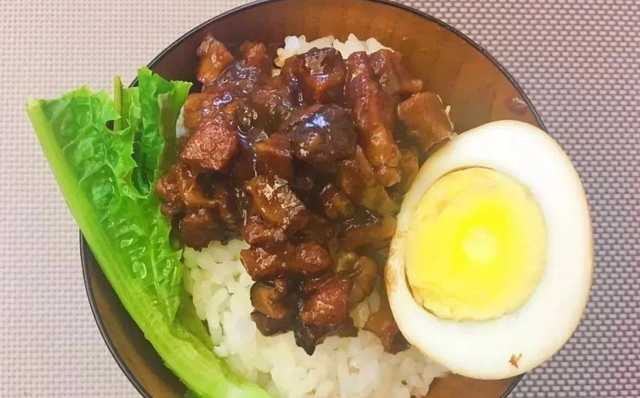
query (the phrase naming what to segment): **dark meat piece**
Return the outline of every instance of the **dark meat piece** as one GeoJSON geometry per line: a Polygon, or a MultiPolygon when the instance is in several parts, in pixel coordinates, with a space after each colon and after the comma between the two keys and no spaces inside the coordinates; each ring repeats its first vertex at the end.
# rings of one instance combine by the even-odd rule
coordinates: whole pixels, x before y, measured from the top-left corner
{"type": "Polygon", "coordinates": [[[223,44],[211,36],[207,36],[200,45],[197,50],[197,54],[200,58],[198,69],[196,74],[197,78],[205,87],[211,85],[225,68],[233,61],[233,57],[223,44]]]}
{"type": "Polygon", "coordinates": [[[230,65],[216,81],[212,87],[207,90],[216,93],[216,100],[219,105],[225,105],[231,102],[234,98],[247,96],[254,90],[260,77],[262,72],[258,68],[244,65],[246,64],[236,61],[230,65]]]}
{"type": "Polygon", "coordinates": [[[402,178],[399,184],[396,186],[400,194],[406,193],[409,189],[418,173],[419,169],[419,164],[418,155],[415,150],[408,148],[402,148],[401,151],[400,167],[402,178]]]}
{"type": "Polygon", "coordinates": [[[348,316],[348,309],[349,294],[351,287],[351,280],[337,275],[328,279],[314,289],[312,293],[304,300],[304,304],[300,314],[300,318],[304,324],[315,326],[327,326],[336,325],[344,321],[348,316]]]}
{"type": "Polygon", "coordinates": [[[275,133],[265,140],[255,143],[254,147],[256,160],[256,169],[258,174],[273,177],[279,177],[288,181],[292,181],[294,174],[289,139],[286,135],[275,133]]]}
{"type": "Polygon", "coordinates": [[[347,317],[344,322],[340,324],[331,331],[330,334],[342,337],[356,337],[358,333],[358,328],[354,325],[352,317],[347,317]]]}
{"type": "Polygon", "coordinates": [[[340,242],[342,247],[347,250],[357,250],[363,248],[375,249],[383,247],[387,245],[395,233],[396,221],[394,217],[386,216],[381,219],[375,219],[375,221],[363,221],[355,218],[344,221],[344,230],[341,236],[340,242]]]}
{"type": "Polygon", "coordinates": [[[190,94],[184,106],[184,125],[190,130],[196,129],[203,124],[221,115],[230,124],[245,130],[253,125],[259,114],[243,99],[253,92],[259,80],[264,77],[268,68],[265,63],[269,62],[263,45],[247,44],[242,59],[235,61],[221,72],[217,77],[204,87],[204,92],[190,94]]]}
{"type": "Polygon", "coordinates": [[[241,256],[245,267],[254,280],[263,280],[288,273],[304,277],[309,277],[320,274],[329,269],[333,266],[333,261],[329,253],[324,247],[317,243],[313,242],[304,242],[295,246],[288,243],[284,244],[270,240],[274,237],[262,237],[260,243],[265,242],[269,247],[254,247],[242,251],[241,256]]]}
{"type": "Polygon", "coordinates": [[[333,184],[329,183],[320,191],[320,200],[326,216],[330,219],[335,220],[348,218],[353,215],[354,209],[353,204],[345,194],[337,188],[333,184]]]}
{"type": "Polygon", "coordinates": [[[178,222],[178,232],[180,240],[187,246],[197,249],[201,249],[207,247],[209,243],[214,240],[220,240],[224,238],[223,230],[216,220],[213,210],[211,209],[199,208],[201,209],[188,210],[185,216],[178,222]]]}
{"type": "Polygon", "coordinates": [[[190,208],[204,207],[213,208],[219,206],[218,199],[222,199],[226,208],[228,205],[226,196],[218,190],[216,190],[213,182],[207,181],[209,176],[203,173],[198,175],[194,174],[188,167],[183,166],[180,173],[177,174],[182,193],[182,198],[186,206],[190,208]],[[218,193],[217,198],[214,198],[212,192],[214,190],[218,193]],[[203,189],[205,185],[209,185],[207,191],[203,189]]]}
{"type": "Polygon", "coordinates": [[[259,175],[247,182],[246,189],[252,199],[253,205],[263,218],[265,220],[276,226],[280,227],[287,232],[293,232],[298,231],[305,227],[309,219],[309,213],[304,205],[291,189],[286,180],[259,175]]]}
{"type": "Polygon", "coordinates": [[[293,120],[289,124],[289,132],[291,136],[293,153],[296,158],[306,162],[320,169],[325,169],[335,167],[335,162],[349,157],[354,153],[357,137],[349,111],[336,105],[322,105],[316,104],[305,109],[299,114],[292,116],[293,120]]]}
{"type": "Polygon", "coordinates": [[[328,270],[332,267],[333,263],[332,259],[329,253],[324,247],[317,243],[313,242],[305,242],[296,246],[293,252],[293,256],[288,263],[288,269],[292,272],[306,278],[312,276],[320,274],[328,270]]]}
{"type": "Polygon", "coordinates": [[[416,93],[422,90],[423,82],[419,79],[413,78],[403,64],[401,54],[387,49],[382,49],[369,56],[369,61],[374,74],[378,80],[381,87],[386,93],[392,96],[404,96],[416,93]]]}
{"type": "Polygon", "coordinates": [[[356,52],[347,58],[347,77],[345,83],[345,92],[353,110],[354,119],[360,134],[360,142],[367,158],[373,167],[376,178],[385,187],[392,186],[400,180],[400,175],[397,169],[400,156],[398,147],[395,142],[392,130],[395,116],[391,99],[382,90],[377,82],[373,80],[373,74],[365,52],[356,52]]]}
{"type": "Polygon", "coordinates": [[[398,105],[397,110],[399,119],[403,122],[407,129],[408,134],[413,137],[420,146],[423,152],[427,152],[435,145],[451,137],[453,133],[453,127],[450,121],[443,104],[439,97],[435,94],[427,92],[412,95],[411,97],[398,105]]]}
{"type": "Polygon", "coordinates": [[[191,132],[208,123],[223,123],[231,127],[236,127],[242,129],[250,128],[257,117],[257,113],[249,105],[243,98],[234,99],[230,97],[222,97],[216,93],[212,92],[203,92],[201,93],[193,93],[188,96],[184,106],[184,126],[191,132]]]}
{"type": "Polygon", "coordinates": [[[286,254],[279,250],[275,250],[272,252],[260,247],[252,247],[249,249],[245,249],[241,251],[240,256],[243,264],[248,273],[254,281],[269,279],[283,275],[286,270],[286,254]]]}
{"type": "Polygon", "coordinates": [[[268,224],[258,215],[254,215],[249,217],[242,231],[242,238],[248,243],[253,246],[266,246],[284,242],[287,238],[283,230],[268,224]]]}
{"type": "Polygon", "coordinates": [[[247,48],[243,54],[243,59],[235,61],[224,70],[216,80],[213,85],[206,87],[206,91],[215,93],[218,105],[225,105],[237,98],[246,97],[250,95],[257,86],[259,81],[268,76],[269,68],[264,65],[268,65],[262,62],[261,51],[253,48],[247,48]]]}
{"type": "MultiPolygon", "coordinates": [[[[182,184],[185,188],[183,196],[186,207],[206,207],[214,209],[216,215],[223,223],[227,229],[236,233],[239,232],[239,227],[241,219],[239,205],[240,201],[232,187],[225,181],[218,176],[211,173],[202,173],[197,176],[195,184],[187,177],[182,184]]],[[[190,174],[188,173],[181,173],[182,178],[190,174]]]]}
{"type": "Polygon", "coordinates": [[[280,76],[281,80],[287,87],[290,93],[290,97],[295,107],[301,107],[305,102],[302,85],[303,85],[301,74],[302,75],[304,68],[304,59],[300,54],[287,59],[281,70],[280,76]]]}
{"type": "Polygon", "coordinates": [[[336,49],[328,48],[318,49],[314,48],[303,55],[304,61],[304,67],[302,76],[303,84],[303,93],[307,101],[320,102],[325,102],[331,100],[335,100],[341,93],[345,77],[345,65],[340,53],[336,49]]]}
{"type": "Polygon", "coordinates": [[[316,170],[306,163],[296,162],[295,173],[294,179],[292,184],[292,188],[301,198],[304,202],[312,201],[311,199],[317,195],[317,182],[318,174],[316,170]]]}
{"type": "Polygon", "coordinates": [[[338,168],[338,176],[337,181],[340,188],[355,204],[363,206],[381,215],[389,215],[393,214],[397,211],[398,206],[389,196],[386,190],[378,181],[375,177],[371,165],[365,156],[361,148],[357,147],[354,155],[351,159],[341,162],[338,168]]]}
{"type": "Polygon", "coordinates": [[[378,276],[378,266],[373,260],[365,256],[361,256],[354,264],[353,277],[353,285],[350,292],[349,301],[350,306],[353,307],[370,295],[374,288],[376,280],[378,276]]]}
{"type": "Polygon", "coordinates": [[[314,352],[317,345],[322,343],[325,338],[332,335],[337,335],[343,337],[353,337],[357,336],[357,328],[355,327],[351,318],[347,317],[344,321],[336,325],[326,326],[322,326],[308,325],[303,323],[298,320],[294,323],[293,327],[296,344],[305,350],[308,355],[312,355],[314,352]]]}
{"type": "Polygon", "coordinates": [[[247,66],[256,67],[262,71],[269,71],[271,64],[266,46],[262,43],[253,42],[245,41],[240,47],[241,58],[247,66]]]}
{"type": "Polygon", "coordinates": [[[255,146],[257,142],[263,141],[269,138],[267,134],[261,129],[251,127],[245,130],[239,129],[237,134],[240,142],[240,150],[238,155],[233,163],[231,170],[231,175],[235,183],[244,186],[244,183],[257,175],[256,157],[255,150],[255,146]]]}
{"type": "Polygon", "coordinates": [[[292,320],[287,317],[280,319],[276,319],[270,318],[263,314],[258,311],[254,311],[251,313],[251,317],[260,333],[265,336],[270,336],[286,332],[290,330],[292,326],[292,320]]]}
{"type": "Polygon", "coordinates": [[[284,297],[287,294],[296,286],[294,285],[296,284],[292,283],[292,280],[285,278],[277,278],[271,281],[270,280],[270,285],[274,287],[277,293],[278,293],[284,297]]]}
{"type": "Polygon", "coordinates": [[[235,201],[230,189],[226,184],[218,181],[207,174],[196,175],[184,164],[180,162],[170,168],[168,172],[157,181],[156,191],[162,201],[161,210],[168,217],[172,218],[180,216],[188,209],[210,208],[218,221],[219,219],[228,231],[238,231],[239,221],[238,210],[235,205],[235,201]]]}
{"type": "Polygon", "coordinates": [[[341,273],[348,274],[354,270],[356,263],[360,256],[356,252],[352,251],[345,251],[343,250],[336,253],[336,265],[335,269],[336,273],[341,273]]]}
{"type": "Polygon", "coordinates": [[[325,328],[308,325],[305,324],[298,319],[293,328],[296,344],[305,350],[308,355],[312,355],[315,351],[315,347],[323,341],[326,336],[325,328]]]}
{"type": "Polygon", "coordinates": [[[334,229],[334,225],[322,216],[312,213],[310,213],[308,222],[304,229],[298,232],[291,238],[299,242],[312,241],[325,245],[335,234],[334,229]]]}
{"type": "Polygon", "coordinates": [[[178,173],[180,173],[180,164],[178,163],[170,168],[168,172],[159,178],[155,186],[156,192],[162,202],[161,209],[162,213],[167,217],[171,219],[176,216],[184,212],[185,206],[182,197],[181,187],[178,181],[178,173]]]}
{"type": "Polygon", "coordinates": [[[183,163],[179,162],[171,168],[169,172],[165,176],[166,178],[170,178],[175,182],[178,193],[178,196],[174,199],[179,199],[187,208],[201,208],[199,207],[213,208],[217,206],[217,202],[209,195],[206,194],[199,183],[197,174],[192,171],[183,163]]]}
{"type": "Polygon", "coordinates": [[[223,110],[233,122],[241,132],[246,132],[254,128],[258,124],[257,120],[259,117],[258,113],[250,104],[246,99],[236,99],[224,107],[223,110]]]}
{"type": "Polygon", "coordinates": [[[232,165],[230,174],[235,183],[243,186],[245,182],[256,176],[255,163],[255,156],[252,148],[244,148],[242,145],[238,155],[235,159],[232,165]]]}
{"type": "Polygon", "coordinates": [[[290,309],[285,302],[285,297],[288,292],[286,280],[281,279],[274,282],[255,282],[251,288],[250,293],[251,303],[255,309],[269,318],[278,320],[286,318],[290,315],[290,309]]]}
{"type": "Polygon", "coordinates": [[[263,86],[258,87],[251,95],[251,101],[261,117],[262,125],[270,132],[277,130],[279,126],[289,118],[294,110],[294,106],[292,100],[292,94],[290,88],[286,85],[281,84],[280,79],[271,78],[268,83],[263,86]]]}
{"type": "Polygon", "coordinates": [[[295,56],[286,60],[282,70],[282,76],[284,80],[291,87],[295,97],[299,98],[299,104],[301,98],[308,103],[324,103],[337,100],[342,95],[342,89],[345,77],[345,67],[344,62],[339,52],[332,48],[322,48],[324,49],[313,48],[304,54],[295,56]]]}
{"type": "Polygon", "coordinates": [[[310,356],[314,351],[316,345],[321,343],[327,335],[336,334],[347,336],[357,334],[352,319],[348,317],[345,300],[344,287],[348,284],[348,280],[342,280],[338,283],[344,286],[333,285],[338,279],[333,278],[327,280],[328,283],[322,288],[325,290],[318,290],[311,297],[299,302],[299,320],[294,325],[294,334],[297,344],[303,348],[310,356]],[[304,321],[305,317],[309,320],[318,321],[317,324],[304,321]],[[330,323],[336,321],[338,323],[330,323]]]}
{"type": "Polygon", "coordinates": [[[185,161],[191,168],[208,170],[219,171],[227,167],[232,158],[236,155],[239,149],[239,144],[236,132],[224,121],[220,118],[216,118],[207,123],[201,124],[195,132],[189,136],[180,155],[181,160],[185,161]]]}
{"type": "Polygon", "coordinates": [[[222,185],[217,184],[212,187],[211,199],[214,204],[213,208],[217,216],[222,222],[227,230],[235,233],[239,232],[240,220],[239,208],[236,207],[237,201],[235,201],[231,192],[222,185]]]}
{"type": "Polygon", "coordinates": [[[219,108],[214,94],[210,93],[193,93],[188,96],[184,106],[184,124],[186,128],[192,131],[198,128],[204,121],[208,121],[214,118],[219,112],[219,108]]]}
{"type": "MultiPolygon", "coordinates": [[[[320,290],[324,285],[328,283],[335,278],[334,274],[327,273],[323,275],[307,278],[300,286],[300,294],[303,299],[308,297],[314,294],[320,290]]],[[[303,308],[301,306],[300,310],[303,308]]]]}
{"type": "Polygon", "coordinates": [[[396,353],[404,350],[408,348],[408,343],[400,331],[394,319],[388,303],[388,299],[385,295],[380,302],[380,306],[379,310],[370,316],[363,329],[370,331],[379,337],[386,351],[392,353],[396,353]]]}

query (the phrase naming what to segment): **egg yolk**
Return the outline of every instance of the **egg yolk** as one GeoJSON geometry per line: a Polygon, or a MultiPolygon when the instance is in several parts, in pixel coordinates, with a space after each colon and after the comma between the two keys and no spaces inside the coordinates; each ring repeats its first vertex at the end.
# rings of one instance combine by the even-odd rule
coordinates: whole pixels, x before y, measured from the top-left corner
{"type": "Polygon", "coordinates": [[[419,203],[407,234],[406,269],[408,281],[415,300],[439,318],[457,320],[485,320],[499,317],[520,307],[534,291],[543,273],[545,261],[545,226],[541,210],[529,191],[510,176],[488,168],[474,167],[451,172],[437,180],[426,192],[419,203]]]}

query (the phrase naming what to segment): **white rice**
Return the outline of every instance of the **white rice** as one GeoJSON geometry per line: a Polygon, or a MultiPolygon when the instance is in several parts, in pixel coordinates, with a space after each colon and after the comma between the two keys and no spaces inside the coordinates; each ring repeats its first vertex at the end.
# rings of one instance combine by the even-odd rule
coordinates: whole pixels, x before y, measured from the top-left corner
{"type": "MultiPolygon", "coordinates": [[[[330,337],[317,347],[314,355],[308,356],[301,347],[296,346],[292,332],[270,337],[262,336],[249,316],[252,310],[249,293],[253,282],[240,262],[239,252],[248,245],[237,239],[225,245],[215,242],[200,252],[187,248],[184,253],[186,269],[185,282],[187,289],[192,295],[198,317],[207,321],[216,354],[227,362],[236,373],[262,386],[274,396],[286,398],[321,397],[359,398],[363,397],[396,398],[422,397],[427,393],[433,378],[444,374],[444,369],[430,361],[415,348],[393,355],[385,352],[378,337],[368,331],[360,331],[357,337],[330,337]]],[[[376,310],[380,299],[376,293],[368,298],[351,312],[357,326],[362,326],[371,312],[376,310]]]]}
{"type": "Polygon", "coordinates": [[[347,40],[343,42],[332,36],[325,36],[309,42],[306,40],[306,36],[287,36],[284,41],[285,47],[277,49],[277,56],[274,62],[277,67],[281,68],[284,64],[285,60],[290,57],[296,55],[303,54],[313,48],[334,48],[339,51],[344,59],[348,58],[352,53],[360,51],[365,51],[368,55],[382,49],[391,49],[383,45],[373,37],[363,41],[359,39],[353,34],[349,34],[347,40]]]}

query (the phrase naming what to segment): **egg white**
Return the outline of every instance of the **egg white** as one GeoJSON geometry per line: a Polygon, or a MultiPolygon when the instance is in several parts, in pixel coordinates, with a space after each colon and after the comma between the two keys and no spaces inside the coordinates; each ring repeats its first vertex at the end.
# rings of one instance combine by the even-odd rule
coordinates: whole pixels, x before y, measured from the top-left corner
{"type": "Polygon", "coordinates": [[[577,326],[588,300],[592,271],[592,230],[586,196],[578,175],[569,158],[555,141],[543,131],[531,125],[516,121],[497,121],[475,128],[455,137],[426,160],[403,202],[385,271],[385,281],[391,309],[399,328],[410,343],[420,349],[424,354],[458,374],[479,379],[501,379],[524,373],[551,357],[569,338],[577,326]],[[408,286],[405,271],[406,236],[414,213],[425,192],[439,178],[454,170],[469,167],[487,167],[511,176],[530,190],[541,209],[546,227],[546,265],[540,282],[525,304],[516,311],[489,321],[457,321],[440,319],[415,302],[408,286]],[[513,363],[512,358],[517,360],[517,367],[513,363]]]}

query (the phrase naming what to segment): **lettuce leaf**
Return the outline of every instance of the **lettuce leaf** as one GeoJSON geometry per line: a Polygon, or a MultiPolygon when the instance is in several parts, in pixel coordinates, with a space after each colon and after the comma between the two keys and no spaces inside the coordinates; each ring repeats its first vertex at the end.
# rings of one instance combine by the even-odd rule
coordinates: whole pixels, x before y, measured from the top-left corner
{"type": "Polygon", "coordinates": [[[69,207],[107,278],[126,309],[170,369],[199,397],[235,397],[260,398],[268,395],[260,388],[237,377],[211,351],[210,343],[202,324],[197,318],[182,283],[181,251],[171,245],[170,226],[160,211],[159,201],[152,186],[175,154],[175,126],[178,113],[188,94],[191,83],[168,81],[144,68],[138,72],[138,87],[124,89],[116,78],[114,100],[103,92],[93,92],[87,88],[80,88],[53,100],[33,100],[28,103],[27,111],[51,167],[69,207]]]}

